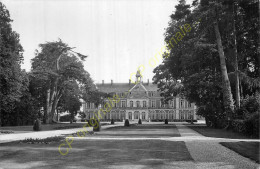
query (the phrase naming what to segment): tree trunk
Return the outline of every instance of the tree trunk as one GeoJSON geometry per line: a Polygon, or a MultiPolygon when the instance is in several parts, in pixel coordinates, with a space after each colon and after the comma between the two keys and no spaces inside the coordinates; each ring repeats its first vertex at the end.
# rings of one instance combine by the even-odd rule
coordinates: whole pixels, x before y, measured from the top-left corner
{"type": "Polygon", "coordinates": [[[46,107],[44,111],[44,123],[47,124],[49,123],[49,119],[48,119],[50,111],[49,112],[50,108],[50,103],[49,105],[50,101],[50,89],[47,89],[46,102],[46,107]]]}
{"type": "MultiPolygon", "coordinates": [[[[258,57],[259,71],[258,69],[260,75],[260,29],[258,29],[258,50],[257,48],[258,52],[257,50],[258,57]]],[[[260,16],[260,3],[257,4],[259,4],[258,9],[258,16],[260,16]]],[[[259,19],[258,23],[260,23],[260,17],[258,17],[258,21],[259,19]]]]}
{"type": "Polygon", "coordinates": [[[234,107],[233,98],[232,96],[230,83],[229,78],[227,72],[226,64],[225,59],[224,52],[223,48],[220,34],[217,20],[214,24],[214,28],[216,36],[217,43],[219,56],[220,60],[221,72],[222,72],[223,94],[223,101],[226,113],[227,120],[231,120],[233,111],[234,111],[234,107]]]}
{"type": "Polygon", "coordinates": [[[235,23],[236,21],[236,15],[235,0],[233,0],[233,28],[234,44],[234,53],[235,57],[234,64],[235,70],[236,80],[235,85],[236,83],[236,107],[239,108],[240,108],[240,96],[239,81],[240,81],[239,79],[238,64],[237,47],[236,31],[235,23]]]}

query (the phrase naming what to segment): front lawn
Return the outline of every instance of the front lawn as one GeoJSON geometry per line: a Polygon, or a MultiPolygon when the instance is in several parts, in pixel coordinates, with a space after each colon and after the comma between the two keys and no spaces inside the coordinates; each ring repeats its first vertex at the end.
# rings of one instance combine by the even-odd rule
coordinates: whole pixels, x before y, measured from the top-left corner
{"type": "Polygon", "coordinates": [[[248,136],[242,135],[241,133],[237,133],[230,130],[220,129],[212,128],[208,127],[205,125],[194,125],[189,124],[185,125],[192,129],[201,134],[208,137],[224,138],[237,139],[252,139],[248,136]]]}
{"type": "MultiPolygon", "coordinates": [[[[69,154],[62,156],[57,149],[60,144],[55,142],[50,144],[31,144],[19,143],[21,144],[8,143],[0,144],[0,166],[4,168],[57,168],[55,169],[64,168],[137,168],[180,168],[187,167],[188,164],[193,165],[193,160],[186,147],[184,142],[175,142],[155,140],[137,140],[133,141],[103,140],[93,140],[83,141],[75,140],[71,145],[73,149],[69,149],[69,154]]],[[[66,152],[66,146],[62,147],[61,151],[66,152]]]]}
{"type": "Polygon", "coordinates": [[[260,143],[258,142],[221,142],[220,144],[232,150],[245,157],[250,158],[250,159],[259,163],[259,157],[260,159],[259,153],[259,149],[260,143]]]}
{"type": "Polygon", "coordinates": [[[151,138],[158,137],[180,137],[178,130],[175,125],[171,124],[166,125],[164,124],[142,124],[140,125],[136,124],[132,124],[128,127],[124,126],[120,126],[109,128],[98,133],[97,135],[103,137],[153,137],[151,138]]]}
{"type": "MultiPolygon", "coordinates": [[[[67,123],[59,123],[55,124],[42,124],[42,131],[57,130],[67,129],[76,128],[81,128],[83,127],[85,123],[71,123],[73,124],[67,123]]],[[[30,126],[12,126],[0,127],[0,130],[3,131],[33,131],[33,127],[32,125],[30,126]]]]}

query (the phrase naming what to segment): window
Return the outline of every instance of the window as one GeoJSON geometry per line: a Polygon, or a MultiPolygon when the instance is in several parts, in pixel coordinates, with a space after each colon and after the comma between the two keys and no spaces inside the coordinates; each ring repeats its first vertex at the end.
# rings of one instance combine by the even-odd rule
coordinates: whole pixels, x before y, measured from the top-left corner
{"type": "Polygon", "coordinates": [[[188,103],[188,107],[191,107],[191,103],[188,103]]]}
{"type": "Polygon", "coordinates": [[[143,107],[147,107],[146,102],[147,101],[143,101],[143,107]]]}
{"type": "Polygon", "coordinates": [[[122,101],[122,107],[126,107],[126,102],[124,101],[122,101]]]}
{"type": "Polygon", "coordinates": [[[169,101],[170,105],[170,107],[173,107],[173,101],[169,101]]]}
{"type": "Polygon", "coordinates": [[[185,107],[184,106],[184,100],[181,100],[180,105],[181,108],[185,107]]]}
{"type": "Polygon", "coordinates": [[[114,103],[114,107],[117,107],[117,103],[115,101],[114,103]]]}
{"type": "Polygon", "coordinates": [[[165,107],[165,105],[161,100],[160,105],[161,103],[161,107],[165,107]]]}
{"type": "Polygon", "coordinates": [[[155,107],[155,101],[152,101],[152,107],[155,107]]]}
{"type": "Polygon", "coordinates": [[[136,101],[136,107],[140,107],[140,101],[136,101]]]}
{"type": "Polygon", "coordinates": [[[133,101],[130,101],[130,107],[133,107],[133,101]]]}
{"type": "Polygon", "coordinates": [[[184,119],[184,112],[182,111],[180,111],[180,119],[184,119]]]}
{"type": "Polygon", "coordinates": [[[145,119],[145,112],[142,112],[142,119],[145,119]]]}

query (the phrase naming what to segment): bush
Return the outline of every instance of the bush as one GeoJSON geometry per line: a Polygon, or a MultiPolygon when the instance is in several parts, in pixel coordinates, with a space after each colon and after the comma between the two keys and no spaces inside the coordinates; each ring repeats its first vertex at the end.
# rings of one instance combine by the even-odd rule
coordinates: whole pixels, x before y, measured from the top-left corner
{"type": "Polygon", "coordinates": [[[245,109],[250,113],[255,113],[253,112],[259,111],[260,107],[260,98],[259,94],[255,94],[255,96],[248,96],[244,99],[241,102],[241,107],[245,109]]]}
{"type": "Polygon", "coordinates": [[[61,116],[60,118],[60,122],[70,122],[71,120],[71,115],[68,114],[68,115],[61,116]]]}
{"type": "Polygon", "coordinates": [[[129,121],[130,120],[126,119],[124,125],[125,126],[129,127],[130,125],[129,121]]]}
{"type": "Polygon", "coordinates": [[[93,131],[100,131],[101,129],[101,124],[99,120],[95,119],[90,119],[88,123],[90,127],[91,125],[93,127],[93,131]]]}
{"type": "Polygon", "coordinates": [[[260,111],[256,111],[258,112],[253,113],[249,118],[244,121],[245,125],[245,133],[251,136],[259,138],[259,117],[260,111]]]}
{"type": "Polygon", "coordinates": [[[245,127],[245,125],[244,120],[233,120],[232,123],[232,127],[233,131],[241,133],[245,133],[246,132],[245,127]]]}
{"type": "Polygon", "coordinates": [[[61,142],[59,141],[64,140],[64,137],[62,136],[55,136],[53,137],[49,137],[42,139],[37,139],[39,138],[34,139],[32,138],[28,138],[20,141],[23,143],[34,144],[49,144],[53,142],[61,142]]]}
{"type": "Polygon", "coordinates": [[[114,124],[114,120],[112,118],[111,120],[111,124],[114,124]]]}
{"type": "Polygon", "coordinates": [[[37,118],[34,122],[33,129],[35,131],[41,131],[41,121],[38,119],[37,118]]]}
{"type": "Polygon", "coordinates": [[[138,121],[138,124],[142,124],[142,122],[140,118],[138,121]]]}
{"type": "Polygon", "coordinates": [[[243,119],[250,113],[244,108],[238,108],[240,109],[236,109],[235,112],[235,117],[233,118],[238,119],[243,119]]]}
{"type": "Polygon", "coordinates": [[[168,124],[168,119],[165,119],[165,124],[168,124]]]}

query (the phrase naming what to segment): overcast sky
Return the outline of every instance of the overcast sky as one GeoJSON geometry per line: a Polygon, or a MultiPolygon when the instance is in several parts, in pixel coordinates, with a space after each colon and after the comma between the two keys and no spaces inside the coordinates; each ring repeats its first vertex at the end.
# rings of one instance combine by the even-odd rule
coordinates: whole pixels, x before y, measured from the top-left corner
{"type": "MultiPolygon", "coordinates": [[[[31,67],[31,60],[34,56],[35,51],[40,43],[44,43],[47,41],[56,41],[59,37],[70,46],[76,47],[75,51],[89,56],[84,63],[85,69],[89,72],[96,83],[100,83],[103,80],[110,83],[111,79],[115,82],[127,82],[133,72],[137,71],[138,66],[143,65],[141,69],[145,68],[143,73],[144,81],[151,80],[153,76],[154,63],[149,64],[149,60],[164,46],[164,33],[170,19],[170,16],[174,10],[178,0],[119,0],[89,0],[87,1],[79,0],[2,0],[8,9],[13,20],[12,26],[14,30],[20,34],[20,40],[24,50],[24,63],[21,67],[29,71],[31,67]]],[[[161,61],[156,63],[157,66],[161,61]]]]}

